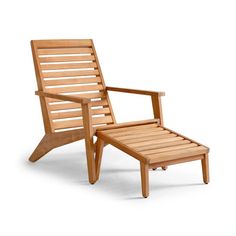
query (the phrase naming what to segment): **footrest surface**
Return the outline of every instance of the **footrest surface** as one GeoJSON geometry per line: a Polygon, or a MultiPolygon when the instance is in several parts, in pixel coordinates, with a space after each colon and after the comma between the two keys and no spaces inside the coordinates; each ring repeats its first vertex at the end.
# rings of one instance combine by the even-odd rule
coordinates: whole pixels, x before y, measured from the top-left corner
{"type": "Polygon", "coordinates": [[[201,156],[209,152],[209,149],[205,146],[171,130],[167,128],[160,126],[156,123],[151,123],[153,124],[149,124],[118,128],[97,131],[96,135],[107,143],[111,144],[121,150],[132,156],[137,159],[145,163],[152,164],[167,162],[171,162],[171,161],[195,156],[200,158],[201,160],[201,156]]]}

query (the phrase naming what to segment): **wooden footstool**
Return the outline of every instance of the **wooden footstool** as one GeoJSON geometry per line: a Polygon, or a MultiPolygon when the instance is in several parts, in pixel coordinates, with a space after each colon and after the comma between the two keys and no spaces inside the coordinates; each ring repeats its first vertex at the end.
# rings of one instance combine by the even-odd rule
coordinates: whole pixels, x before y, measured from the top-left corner
{"type": "Polygon", "coordinates": [[[143,125],[142,124],[138,125],[112,128],[106,127],[97,130],[96,135],[98,138],[96,152],[96,156],[97,178],[99,178],[100,166],[104,144],[110,144],[130,155],[140,161],[142,192],[144,198],[148,197],[149,193],[149,177],[148,173],[149,169],[155,169],[160,166],[165,170],[167,166],[195,160],[201,160],[203,176],[203,180],[206,185],[209,181],[208,153],[209,149],[205,146],[173,131],[164,127],[160,126],[156,122],[143,125]]]}

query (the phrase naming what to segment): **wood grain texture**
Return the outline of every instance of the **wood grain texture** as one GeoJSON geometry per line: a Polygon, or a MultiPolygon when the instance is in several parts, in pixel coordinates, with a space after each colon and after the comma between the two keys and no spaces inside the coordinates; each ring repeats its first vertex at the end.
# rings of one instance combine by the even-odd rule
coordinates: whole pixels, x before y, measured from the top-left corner
{"type": "Polygon", "coordinates": [[[32,162],[34,162],[38,160],[42,157],[47,153],[53,149],[61,146],[67,144],[83,139],[84,139],[85,136],[84,129],[80,129],[82,130],[76,130],[68,131],[57,133],[45,134],[45,135],[40,142],[32,154],[29,159],[32,162]]]}
{"type": "Polygon", "coordinates": [[[93,184],[96,182],[96,173],[94,155],[94,148],[93,137],[92,118],[90,104],[82,104],[83,119],[83,123],[85,132],[85,141],[86,151],[87,161],[88,173],[89,181],[92,185],[93,184]]]}
{"type": "Polygon", "coordinates": [[[201,160],[202,168],[203,180],[205,184],[208,184],[210,180],[209,173],[209,165],[208,154],[205,154],[203,159],[201,160]]]}
{"type": "Polygon", "coordinates": [[[102,139],[98,138],[96,144],[96,155],[95,160],[96,172],[96,176],[97,180],[99,179],[101,164],[103,150],[105,143],[102,139]]]}
{"type": "Polygon", "coordinates": [[[142,194],[144,198],[147,198],[149,195],[149,171],[148,173],[149,169],[149,165],[144,163],[140,162],[140,168],[141,176],[141,180],[142,194]]]}

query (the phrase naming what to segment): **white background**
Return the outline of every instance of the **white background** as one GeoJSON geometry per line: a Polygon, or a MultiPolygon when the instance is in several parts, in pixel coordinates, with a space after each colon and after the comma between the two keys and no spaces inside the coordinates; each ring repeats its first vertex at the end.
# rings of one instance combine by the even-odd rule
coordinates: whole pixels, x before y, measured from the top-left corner
{"type": "MultiPolygon", "coordinates": [[[[93,1],[69,0],[45,1],[7,0],[0,3],[1,44],[0,69],[1,86],[0,97],[1,112],[0,203],[0,235],[88,235],[92,233],[99,235],[119,235],[123,234],[142,235],[150,233],[162,235],[218,235],[235,235],[235,182],[236,178],[235,165],[235,127],[236,25],[236,1],[221,0],[137,1],[93,1]],[[170,167],[167,171],[150,171],[150,197],[146,199],[141,198],[139,162],[110,146],[105,149],[100,181],[93,186],[88,184],[84,143],[77,142],[50,152],[46,157],[34,164],[28,162],[27,159],[43,135],[43,127],[39,103],[34,94],[36,86],[30,46],[30,39],[49,39],[52,38],[93,38],[96,47],[107,85],[151,90],[166,91],[163,101],[165,125],[210,147],[210,160],[211,182],[207,185],[202,184],[201,168],[199,161],[170,167]]],[[[151,104],[149,98],[145,96],[110,94],[118,122],[152,118],[151,104]]]]}

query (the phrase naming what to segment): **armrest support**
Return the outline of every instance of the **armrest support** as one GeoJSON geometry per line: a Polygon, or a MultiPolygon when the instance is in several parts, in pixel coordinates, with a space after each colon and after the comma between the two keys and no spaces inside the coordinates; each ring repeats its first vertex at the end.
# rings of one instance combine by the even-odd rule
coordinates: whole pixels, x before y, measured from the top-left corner
{"type": "Polygon", "coordinates": [[[130,89],[126,88],[110,87],[109,86],[105,88],[110,91],[122,92],[136,94],[144,95],[148,95],[152,96],[153,95],[164,96],[165,94],[164,92],[148,91],[144,90],[130,89]]]}
{"type": "Polygon", "coordinates": [[[164,123],[163,120],[162,108],[161,101],[161,96],[163,96],[166,94],[163,92],[148,91],[142,90],[130,89],[124,88],[110,87],[106,87],[107,90],[112,91],[121,92],[130,93],[134,94],[147,95],[151,96],[153,111],[154,117],[155,119],[159,119],[160,125],[164,126],[163,125],[164,123]]]}
{"type": "Polygon", "coordinates": [[[42,96],[40,97],[45,97],[57,99],[65,101],[69,101],[78,103],[83,104],[88,104],[90,101],[90,99],[86,98],[79,97],[75,97],[66,95],[62,95],[58,94],[49,93],[41,91],[35,91],[35,95],[42,96]]]}

